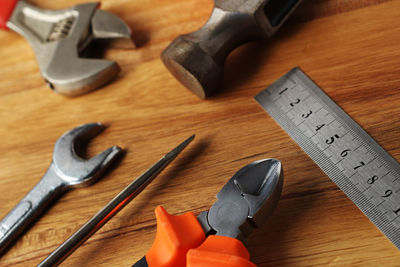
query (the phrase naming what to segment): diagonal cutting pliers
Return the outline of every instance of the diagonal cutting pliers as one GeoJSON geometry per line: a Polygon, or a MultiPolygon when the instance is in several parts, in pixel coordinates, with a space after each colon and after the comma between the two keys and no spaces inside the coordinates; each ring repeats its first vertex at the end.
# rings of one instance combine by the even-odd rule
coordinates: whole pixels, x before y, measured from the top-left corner
{"type": "Polygon", "coordinates": [[[260,227],[272,213],[280,197],[283,183],[283,175],[281,162],[275,159],[264,159],[249,164],[242,168],[228,181],[217,195],[217,200],[209,210],[201,213],[196,217],[191,211],[182,215],[176,216],[168,214],[163,207],[159,206],[155,210],[157,221],[157,231],[155,240],[151,248],[145,256],[133,265],[133,267],[209,267],[213,266],[224,267],[252,267],[257,266],[249,260],[249,253],[241,241],[248,237],[254,229],[260,227]]]}

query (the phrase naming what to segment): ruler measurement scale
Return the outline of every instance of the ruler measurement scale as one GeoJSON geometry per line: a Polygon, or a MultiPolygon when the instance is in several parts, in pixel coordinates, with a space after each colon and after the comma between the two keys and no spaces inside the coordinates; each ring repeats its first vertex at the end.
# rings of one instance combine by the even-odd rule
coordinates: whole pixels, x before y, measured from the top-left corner
{"type": "Polygon", "coordinates": [[[296,67],[254,98],[311,158],[339,187],[382,232],[400,249],[400,165],[314,83],[300,70],[300,69],[296,67]]]}

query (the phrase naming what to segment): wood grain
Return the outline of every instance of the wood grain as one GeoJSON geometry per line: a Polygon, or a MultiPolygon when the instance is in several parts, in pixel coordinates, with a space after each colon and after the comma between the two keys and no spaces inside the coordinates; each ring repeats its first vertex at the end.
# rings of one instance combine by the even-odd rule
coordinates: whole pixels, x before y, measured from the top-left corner
{"type": "MultiPolygon", "coordinates": [[[[256,94],[295,66],[299,66],[340,106],[399,162],[400,158],[400,34],[400,0],[306,0],[279,33],[270,40],[243,45],[231,55],[226,65],[223,84],[218,94],[206,101],[199,99],[175,81],[159,60],[159,54],[178,35],[196,30],[207,20],[212,8],[212,1],[179,0],[161,1],[104,0],[101,7],[118,15],[132,27],[134,39],[140,46],[133,50],[112,48],[106,51],[105,57],[116,60],[123,70],[115,81],[102,89],[77,98],[68,98],[52,93],[43,83],[32,51],[25,40],[13,32],[0,32],[0,110],[2,126],[0,132],[0,217],[4,216],[38,181],[50,163],[54,143],[62,133],[80,124],[95,121],[106,123],[109,127],[88,145],[87,156],[92,156],[113,144],[126,148],[126,154],[105,177],[90,187],[72,190],[59,199],[0,259],[0,266],[33,266],[41,261],[136,177],[167,151],[193,133],[198,137],[147,189],[66,260],[62,266],[129,266],[144,255],[151,245],[156,231],[154,208],[162,204],[171,214],[181,214],[190,210],[196,214],[209,208],[222,185],[241,167],[255,160],[270,157],[283,161],[285,182],[281,200],[274,214],[265,226],[257,231],[247,244],[253,260],[258,266],[399,266],[400,253],[382,234],[258,105],[253,99],[256,94]]],[[[36,0],[31,2],[45,8],[58,9],[83,2],[79,0],[36,0]]]]}

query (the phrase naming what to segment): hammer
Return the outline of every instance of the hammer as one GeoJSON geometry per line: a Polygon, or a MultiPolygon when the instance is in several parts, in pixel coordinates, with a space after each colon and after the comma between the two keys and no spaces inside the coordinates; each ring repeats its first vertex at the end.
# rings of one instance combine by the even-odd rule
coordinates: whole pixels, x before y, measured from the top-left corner
{"type": "Polygon", "coordinates": [[[265,39],[271,37],[282,25],[299,4],[303,0],[214,0],[215,6],[209,19],[204,26],[195,32],[179,36],[162,52],[161,59],[167,68],[177,80],[199,97],[204,99],[213,93],[219,85],[223,75],[223,67],[226,59],[232,50],[246,42],[265,39]]]}

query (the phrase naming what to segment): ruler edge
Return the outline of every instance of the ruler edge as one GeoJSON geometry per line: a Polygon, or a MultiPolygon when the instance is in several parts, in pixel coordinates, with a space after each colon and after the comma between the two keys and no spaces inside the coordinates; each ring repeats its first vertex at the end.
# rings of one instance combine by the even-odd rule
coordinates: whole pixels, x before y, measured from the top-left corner
{"type": "Polygon", "coordinates": [[[321,105],[340,123],[349,130],[358,141],[375,157],[380,160],[385,167],[394,171],[395,178],[398,179],[400,175],[400,168],[398,162],[386,151],[355,121],[338,105],[309,77],[298,67],[295,67],[259,93],[254,98],[258,103],[286,133],[307,155],[339,188],[360,210],[371,222],[375,224],[382,233],[400,250],[400,228],[396,228],[386,217],[352,182],[345,174],[335,175],[341,172],[315,144],[309,141],[310,140],[293,122],[284,112],[276,112],[269,106],[273,106],[280,111],[280,107],[273,103],[267,106],[261,102],[268,93],[268,89],[272,87],[276,88],[286,80],[290,80],[298,84],[299,82],[305,87],[310,88],[306,91],[315,98],[322,101],[321,105]],[[312,148],[305,147],[305,143],[312,143],[312,148]],[[361,141],[358,136],[365,139],[361,141]],[[296,79],[290,77],[294,75],[296,79]],[[315,154],[314,158],[310,156],[315,154]],[[370,144],[365,143],[370,141],[370,144]],[[376,154],[381,152],[381,155],[376,154]]]}
{"type": "MultiPolygon", "coordinates": [[[[344,121],[349,129],[358,135],[359,135],[363,138],[359,141],[364,145],[366,149],[373,148],[369,152],[374,154],[385,162],[382,162],[388,166],[385,167],[390,167],[394,170],[397,175],[397,178],[400,178],[400,167],[398,162],[380,145],[353,119],[322,90],[314,81],[303,72],[300,68],[296,67],[294,70],[297,74],[303,76],[302,78],[307,81],[301,80],[299,81],[306,84],[304,85],[311,87],[312,91],[316,96],[324,101],[325,105],[331,110],[333,105],[338,108],[337,113],[340,113],[338,117],[335,117],[335,119],[344,121]],[[350,122],[354,122],[354,124],[348,123],[350,122]],[[384,157],[380,156],[384,154],[384,157]],[[378,151],[378,153],[375,152],[378,151]]],[[[334,115],[336,115],[335,112],[330,112],[334,115]]]]}

